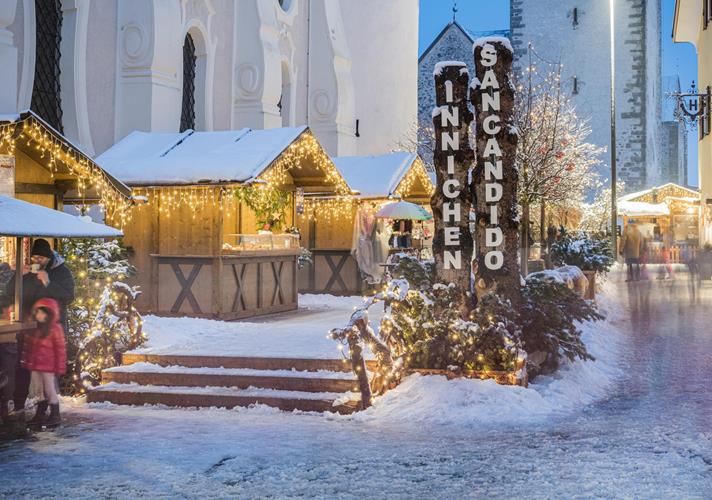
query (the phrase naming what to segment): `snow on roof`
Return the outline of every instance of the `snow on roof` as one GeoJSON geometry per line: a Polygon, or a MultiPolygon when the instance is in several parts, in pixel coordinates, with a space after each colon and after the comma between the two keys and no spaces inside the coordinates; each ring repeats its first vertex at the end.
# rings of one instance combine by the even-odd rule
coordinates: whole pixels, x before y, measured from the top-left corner
{"type": "Polygon", "coordinates": [[[376,156],[362,156],[338,157],[333,160],[337,168],[351,188],[359,192],[361,197],[368,198],[385,198],[392,195],[400,182],[417,159],[417,154],[400,151],[376,156]]]}
{"type": "Polygon", "coordinates": [[[688,192],[694,196],[698,200],[700,195],[699,191],[682,186],[672,182],[669,182],[659,186],[624,195],[618,198],[618,202],[625,201],[629,201],[651,193],[655,189],[661,191],[665,188],[672,186],[688,192]]]}
{"type": "Polygon", "coordinates": [[[306,126],[261,130],[245,129],[230,131],[195,132],[191,130],[181,133],[150,133],[134,131],[97,158],[97,162],[109,172],[128,184],[137,185],[159,185],[192,184],[204,182],[244,182],[256,178],[280,156],[284,150],[306,131],[306,126]]]}
{"type": "Polygon", "coordinates": [[[6,196],[0,196],[0,235],[20,237],[75,237],[90,238],[119,237],[123,235],[121,231],[112,227],[88,221],[82,218],[6,196]]]}
{"type": "Polygon", "coordinates": [[[619,215],[630,217],[647,216],[661,216],[670,215],[670,210],[665,202],[656,204],[644,202],[628,201],[619,201],[617,205],[619,215]]]}

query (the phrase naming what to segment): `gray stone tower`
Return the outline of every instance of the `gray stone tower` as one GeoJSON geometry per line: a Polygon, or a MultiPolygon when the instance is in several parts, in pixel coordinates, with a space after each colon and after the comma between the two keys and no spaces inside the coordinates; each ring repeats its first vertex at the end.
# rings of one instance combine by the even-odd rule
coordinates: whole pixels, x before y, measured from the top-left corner
{"type": "MultiPolygon", "coordinates": [[[[515,64],[520,70],[528,65],[528,43],[546,60],[563,62],[563,81],[580,116],[588,119],[592,130],[589,142],[606,147],[610,153],[610,43],[609,2],[602,0],[510,0],[511,37],[515,53],[515,64]]],[[[627,192],[653,186],[669,180],[661,166],[662,123],[661,116],[661,0],[615,0],[617,134],[618,178],[625,182],[627,192]]],[[[610,176],[610,156],[607,152],[600,172],[604,179],[610,176]]]]}

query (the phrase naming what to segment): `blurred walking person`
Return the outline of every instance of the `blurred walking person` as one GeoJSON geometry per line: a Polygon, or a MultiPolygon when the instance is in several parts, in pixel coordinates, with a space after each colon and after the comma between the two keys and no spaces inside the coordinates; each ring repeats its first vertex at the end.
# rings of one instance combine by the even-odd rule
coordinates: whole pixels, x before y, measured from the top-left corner
{"type": "Polygon", "coordinates": [[[643,236],[635,221],[630,221],[623,232],[620,242],[620,252],[624,258],[627,266],[627,275],[626,282],[640,280],[640,261],[641,251],[643,244],[643,236]]]}

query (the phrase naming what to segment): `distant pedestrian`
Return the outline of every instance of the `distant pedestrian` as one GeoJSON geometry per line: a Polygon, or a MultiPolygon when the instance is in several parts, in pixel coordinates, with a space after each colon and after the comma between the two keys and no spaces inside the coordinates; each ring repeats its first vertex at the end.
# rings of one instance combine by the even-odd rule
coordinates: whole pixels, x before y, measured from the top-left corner
{"type": "Polygon", "coordinates": [[[57,387],[57,376],[66,373],[66,355],[64,331],[60,323],[60,308],[57,300],[44,298],[37,301],[32,310],[32,315],[37,324],[37,328],[25,335],[21,361],[22,367],[31,372],[31,378],[38,402],[35,415],[28,423],[34,426],[44,425],[55,426],[60,423],[59,402],[57,387]],[[49,418],[46,413],[49,406],[50,410],[49,418]]]}
{"type": "Polygon", "coordinates": [[[630,221],[623,232],[620,243],[620,252],[625,259],[627,267],[627,277],[626,281],[638,281],[640,278],[640,259],[644,238],[635,221],[630,221]]]}

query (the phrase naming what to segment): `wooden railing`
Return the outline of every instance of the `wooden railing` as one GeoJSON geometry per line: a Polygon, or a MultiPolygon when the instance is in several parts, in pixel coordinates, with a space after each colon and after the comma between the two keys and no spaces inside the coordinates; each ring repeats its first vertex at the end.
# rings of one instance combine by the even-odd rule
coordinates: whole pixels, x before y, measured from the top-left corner
{"type": "MultiPolygon", "coordinates": [[[[671,246],[668,250],[668,256],[669,262],[673,264],[682,263],[688,263],[692,258],[696,257],[698,249],[696,245],[681,244],[671,246]]],[[[665,252],[663,246],[649,245],[647,251],[647,263],[654,264],[665,263],[665,252]]]]}

